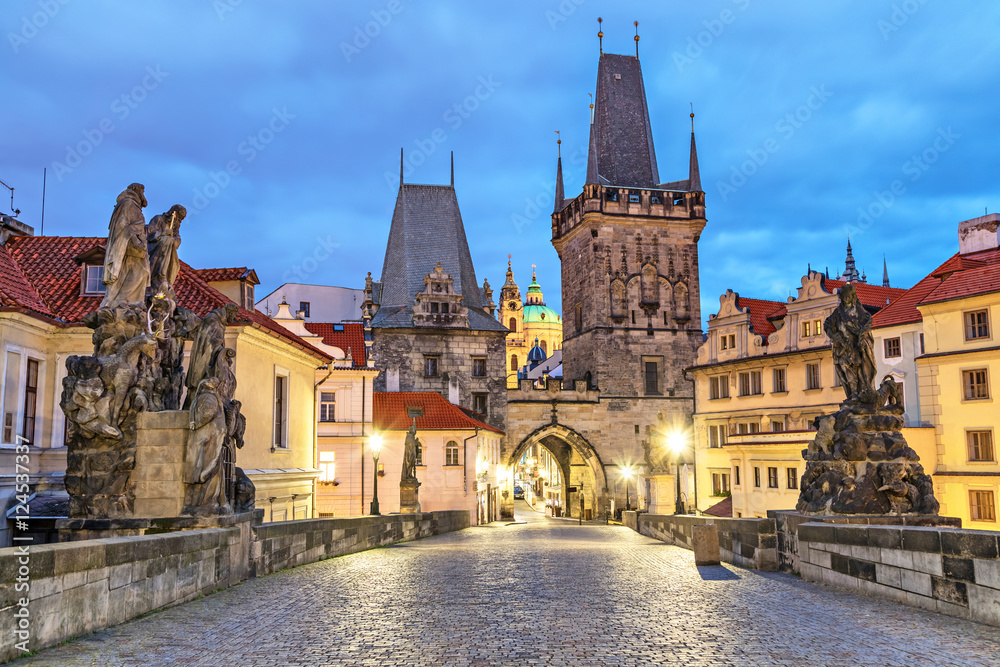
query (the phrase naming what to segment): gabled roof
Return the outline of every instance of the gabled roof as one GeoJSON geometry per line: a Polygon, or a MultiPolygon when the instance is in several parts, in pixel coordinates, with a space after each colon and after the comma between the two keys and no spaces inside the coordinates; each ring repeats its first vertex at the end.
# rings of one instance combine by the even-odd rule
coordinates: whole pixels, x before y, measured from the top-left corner
{"type": "MultiPolygon", "coordinates": [[[[863,305],[881,309],[885,308],[890,303],[904,294],[907,290],[900,288],[894,288],[858,282],[850,282],[854,286],[859,299],[863,305]]],[[[848,281],[824,278],[823,284],[827,292],[832,293],[834,289],[838,289],[844,286],[848,281]]]]}
{"type": "Polygon", "coordinates": [[[590,130],[590,144],[586,182],[614,186],[656,188],[660,182],[658,173],[644,85],[638,57],[605,53],[599,59],[594,115],[590,130]]]}
{"type": "Polygon", "coordinates": [[[477,413],[467,413],[457,406],[450,403],[439,394],[432,392],[373,392],[373,416],[374,428],[380,430],[408,430],[413,420],[407,413],[408,408],[422,408],[422,416],[416,417],[416,425],[418,433],[423,430],[469,430],[480,429],[498,433],[503,432],[479,419],[477,413]]]}
{"type": "Polygon", "coordinates": [[[732,518],[733,514],[733,503],[732,498],[730,495],[720,502],[703,511],[705,514],[722,518],[732,518]]]}
{"type": "Polygon", "coordinates": [[[254,269],[243,267],[233,267],[231,268],[220,268],[198,269],[199,275],[207,282],[215,282],[236,281],[246,279],[249,284],[256,285],[261,284],[254,269]]]}
{"type": "MultiPolygon", "coordinates": [[[[26,236],[9,238],[5,247],[0,247],[0,267],[5,269],[4,262],[12,260],[23,279],[19,281],[17,272],[4,270],[0,276],[0,292],[9,278],[13,286],[8,288],[11,294],[19,294],[15,303],[6,304],[28,312],[46,315],[66,325],[80,325],[84,316],[99,309],[103,295],[81,295],[81,269],[76,260],[81,256],[96,258],[107,241],[102,237],[51,237],[26,236]]],[[[182,261],[174,288],[179,305],[188,308],[201,317],[216,308],[232,303],[230,299],[207,284],[197,271],[182,261]]],[[[268,331],[283,338],[293,345],[325,360],[329,360],[330,356],[277,324],[263,314],[240,308],[237,324],[248,324],[268,331]]]]}
{"type": "Polygon", "coordinates": [[[922,315],[916,306],[1000,291],[1000,248],[963,255],[956,253],[900,297],[873,317],[873,327],[877,328],[922,321],[922,315]]]}
{"type": "Polygon", "coordinates": [[[736,305],[744,309],[749,309],[751,326],[755,334],[764,336],[765,342],[767,336],[777,330],[769,319],[786,314],[786,304],[781,302],[748,298],[738,297],[736,305]]]}
{"type": "Polygon", "coordinates": [[[370,323],[373,328],[411,327],[415,295],[425,290],[424,278],[440,263],[443,271],[451,275],[455,292],[463,296],[462,303],[468,310],[469,329],[475,330],[504,331],[503,327],[483,310],[482,301],[454,186],[400,184],[394,211],[381,276],[380,307],[370,323]]]}
{"type": "Polygon", "coordinates": [[[366,349],[363,324],[359,322],[346,322],[341,324],[305,322],[304,326],[310,332],[321,337],[325,344],[339,348],[347,353],[349,349],[354,366],[367,366],[366,355],[366,349]]]}

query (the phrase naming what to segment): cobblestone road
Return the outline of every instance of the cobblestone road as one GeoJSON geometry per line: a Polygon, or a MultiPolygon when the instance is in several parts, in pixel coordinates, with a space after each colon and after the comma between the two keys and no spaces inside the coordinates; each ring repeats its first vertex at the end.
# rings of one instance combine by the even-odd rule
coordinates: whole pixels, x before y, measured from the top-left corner
{"type": "Polygon", "coordinates": [[[691,552],[642,537],[624,527],[587,525],[529,515],[526,525],[495,524],[339,558],[271,575],[49,650],[15,665],[78,666],[197,665],[255,667],[305,665],[839,665],[997,665],[1000,661],[1000,632],[994,628],[807,583],[789,575],[757,573],[728,566],[696,568],[691,552]]]}

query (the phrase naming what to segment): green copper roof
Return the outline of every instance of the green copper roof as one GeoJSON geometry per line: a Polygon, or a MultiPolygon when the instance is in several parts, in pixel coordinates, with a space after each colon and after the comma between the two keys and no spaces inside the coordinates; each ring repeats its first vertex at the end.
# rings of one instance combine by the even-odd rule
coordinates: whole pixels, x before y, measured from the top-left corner
{"type": "Polygon", "coordinates": [[[525,305],[523,309],[523,323],[534,323],[547,322],[561,323],[561,316],[554,310],[544,305],[530,304],[532,305],[525,305]]]}

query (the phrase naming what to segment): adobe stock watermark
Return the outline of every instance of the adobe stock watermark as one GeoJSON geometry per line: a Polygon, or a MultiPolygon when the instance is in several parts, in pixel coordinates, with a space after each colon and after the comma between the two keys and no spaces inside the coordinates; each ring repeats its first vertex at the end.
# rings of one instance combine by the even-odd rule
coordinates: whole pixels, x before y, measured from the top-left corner
{"type": "Polygon", "coordinates": [[[891,35],[899,30],[907,23],[911,16],[917,13],[928,0],[903,0],[903,1],[892,5],[892,11],[887,19],[879,19],[876,24],[882,36],[884,41],[888,41],[891,35]]]}
{"type": "Polygon", "coordinates": [[[39,34],[70,0],[38,0],[37,4],[38,10],[30,15],[22,15],[20,28],[19,32],[8,32],[7,37],[15,54],[32,39],[39,34]]]}
{"type": "MultiPolygon", "coordinates": [[[[747,149],[748,158],[738,165],[731,165],[729,178],[724,181],[717,181],[716,185],[723,202],[727,201],[728,197],[736,192],[767,163],[771,155],[778,152],[782,145],[778,138],[771,136],[764,141],[761,146],[747,149]]],[[[833,94],[824,85],[810,87],[810,92],[804,103],[778,120],[773,128],[783,141],[787,142],[805,125],[833,94]]]]}
{"type": "Polygon", "coordinates": [[[358,55],[371,44],[373,40],[379,36],[385,28],[389,26],[393,19],[403,11],[404,7],[402,0],[389,0],[383,9],[370,10],[371,20],[366,22],[362,25],[355,26],[351,42],[341,41],[339,47],[347,63],[351,62],[352,58],[358,55]]]}
{"type": "Polygon", "coordinates": [[[332,255],[334,250],[339,249],[342,245],[334,240],[332,235],[328,234],[325,238],[317,237],[313,249],[298,263],[293,265],[291,269],[285,272],[282,278],[283,282],[293,282],[294,278],[301,282],[307,282],[307,277],[317,271],[321,263],[327,261],[332,255]]]}
{"type": "Polygon", "coordinates": [[[196,214],[202,211],[229,186],[233,177],[242,173],[244,166],[253,162],[275,139],[277,135],[284,131],[296,116],[288,112],[287,107],[279,109],[274,107],[270,118],[265,125],[247,137],[237,145],[236,152],[239,157],[227,161],[222,170],[210,172],[208,181],[201,186],[194,189],[192,202],[187,206],[188,214],[196,214]]]}
{"type": "Polygon", "coordinates": [[[584,4],[588,0],[561,0],[555,9],[549,9],[545,11],[544,15],[551,29],[555,31],[560,24],[566,22],[570,16],[574,14],[579,7],[584,4]]]}
{"type": "Polygon", "coordinates": [[[12,507],[15,533],[12,540],[17,558],[17,571],[14,580],[14,591],[22,595],[17,598],[11,598],[11,609],[15,619],[13,623],[14,646],[23,653],[30,653],[28,646],[31,635],[31,615],[29,607],[30,595],[30,566],[31,556],[30,543],[34,541],[32,536],[22,534],[29,530],[31,488],[30,483],[30,451],[28,439],[16,434],[14,481],[14,500],[16,504],[12,507]]]}
{"type": "MultiPolygon", "coordinates": [[[[702,22],[704,29],[688,37],[682,52],[675,51],[672,55],[673,62],[679,72],[702,56],[706,49],[710,48],[725,31],[727,27],[736,21],[738,14],[729,7],[721,10],[715,18],[707,19],[702,22]]],[[[741,12],[746,11],[751,4],[751,0],[731,0],[732,4],[741,12]]]]}
{"type": "Polygon", "coordinates": [[[111,134],[117,129],[115,119],[121,122],[127,119],[131,114],[170,74],[164,71],[158,66],[146,66],[146,73],[139,84],[113,100],[109,109],[112,115],[99,120],[94,127],[82,130],[83,139],[72,145],[66,145],[66,154],[63,161],[54,161],[51,168],[60,182],[69,174],[83,163],[84,158],[90,155],[111,134]]]}
{"type": "MultiPolygon", "coordinates": [[[[908,191],[907,182],[902,179],[894,179],[885,190],[876,190],[868,204],[857,208],[858,215],[854,224],[845,224],[845,231],[850,235],[856,236],[869,228],[880,218],[908,191]]],[[[940,159],[941,155],[949,150],[962,135],[955,133],[950,126],[946,128],[938,128],[934,140],[920,152],[914,154],[901,165],[900,170],[910,183],[915,183],[940,159]]]]}
{"type": "MultiPolygon", "coordinates": [[[[489,99],[502,84],[494,79],[492,74],[478,77],[477,84],[470,95],[446,108],[442,114],[442,120],[451,131],[457,131],[480,107],[483,102],[489,99]]],[[[403,178],[411,176],[438,148],[448,140],[448,133],[444,127],[437,127],[428,133],[426,138],[414,140],[415,149],[409,149],[409,152],[404,151],[403,178]]],[[[399,182],[399,173],[386,170],[383,175],[390,190],[397,190],[399,182]]]]}
{"type": "MultiPolygon", "coordinates": [[[[554,194],[556,182],[554,178],[540,181],[540,189],[533,195],[526,196],[523,201],[524,205],[522,209],[511,214],[510,219],[518,234],[522,233],[523,228],[534,223],[543,216],[547,218],[551,215],[554,202],[554,194]]],[[[588,155],[586,147],[578,146],[568,155],[567,162],[575,167],[586,163],[588,155]]]]}

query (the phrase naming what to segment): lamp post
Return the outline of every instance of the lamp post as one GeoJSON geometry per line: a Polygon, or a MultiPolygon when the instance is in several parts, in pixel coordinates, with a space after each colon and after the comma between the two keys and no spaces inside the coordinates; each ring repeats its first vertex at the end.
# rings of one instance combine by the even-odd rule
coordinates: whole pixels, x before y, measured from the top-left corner
{"type": "Polygon", "coordinates": [[[382,437],[376,434],[371,436],[369,440],[374,464],[373,469],[373,498],[371,504],[370,514],[375,516],[380,515],[379,505],[377,493],[378,471],[378,462],[380,455],[382,444],[382,437]]]}
{"type": "Polygon", "coordinates": [[[633,469],[631,465],[629,465],[624,468],[622,475],[625,481],[626,499],[626,511],[631,511],[629,491],[629,480],[633,472],[633,469]]]}
{"type": "Polygon", "coordinates": [[[684,510],[681,498],[680,471],[680,454],[686,443],[686,436],[681,431],[676,431],[669,434],[667,443],[674,455],[675,467],[676,492],[675,509],[675,515],[683,514],[684,510]]]}

